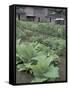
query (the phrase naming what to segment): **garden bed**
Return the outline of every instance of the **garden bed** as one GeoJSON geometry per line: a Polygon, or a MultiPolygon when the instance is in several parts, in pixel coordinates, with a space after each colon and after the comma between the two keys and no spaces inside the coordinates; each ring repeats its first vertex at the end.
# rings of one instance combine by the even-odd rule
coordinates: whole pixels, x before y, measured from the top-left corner
{"type": "Polygon", "coordinates": [[[65,36],[66,38],[64,27],[63,25],[55,25],[51,23],[47,23],[31,22],[27,21],[29,22],[18,21],[17,19],[16,24],[16,82],[19,83],[34,83],[43,82],[60,81],[65,81],[66,77],[65,75],[66,71],[66,57],[65,52],[66,48],[66,44],[65,41],[66,43],[65,36]]]}

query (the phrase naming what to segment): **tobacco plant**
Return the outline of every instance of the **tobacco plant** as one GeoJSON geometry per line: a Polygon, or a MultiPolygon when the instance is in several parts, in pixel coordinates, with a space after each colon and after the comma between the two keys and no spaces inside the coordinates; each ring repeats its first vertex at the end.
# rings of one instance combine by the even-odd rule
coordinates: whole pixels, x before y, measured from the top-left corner
{"type": "Polygon", "coordinates": [[[17,49],[16,54],[16,58],[17,58],[16,62],[16,66],[18,71],[26,71],[31,70],[33,78],[32,82],[39,82],[48,81],[48,78],[50,80],[51,79],[55,79],[59,77],[59,68],[56,66],[54,66],[54,62],[58,61],[59,59],[58,55],[55,54],[53,50],[50,50],[50,48],[45,46],[46,45],[41,44],[37,42],[30,43],[28,42],[23,43],[19,44],[19,41],[17,42],[16,51],[17,49]]]}

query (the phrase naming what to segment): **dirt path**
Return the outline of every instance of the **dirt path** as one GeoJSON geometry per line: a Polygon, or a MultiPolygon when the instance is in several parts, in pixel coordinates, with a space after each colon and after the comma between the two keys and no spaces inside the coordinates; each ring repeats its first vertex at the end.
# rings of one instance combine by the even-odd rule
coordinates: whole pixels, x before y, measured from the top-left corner
{"type": "Polygon", "coordinates": [[[31,75],[26,73],[27,72],[22,72],[16,71],[16,83],[30,83],[32,79],[32,76],[31,75]]]}
{"type": "Polygon", "coordinates": [[[59,67],[59,72],[60,78],[55,81],[65,81],[66,79],[66,58],[65,54],[62,58],[61,56],[59,67]]]}

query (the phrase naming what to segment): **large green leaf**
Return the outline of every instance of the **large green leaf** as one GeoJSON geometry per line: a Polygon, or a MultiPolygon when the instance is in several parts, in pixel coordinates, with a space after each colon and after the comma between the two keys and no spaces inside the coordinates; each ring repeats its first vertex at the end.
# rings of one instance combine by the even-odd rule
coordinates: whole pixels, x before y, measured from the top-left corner
{"type": "Polygon", "coordinates": [[[46,72],[48,68],[52,61],[53,61],[57,58],[53,56],[52,55],[48,57],[44,55],[40,55],[42,56],[33,57],[35,58],[32,58],[38,61],[36,65],[32,65],[32,69],[34,73],[34,75],[39,76],[43,75],[41,74],[45,72],[46,72]]]}
{"type": "Polygon", "coordinates": [[[30,60],[31,60],[32,57],[35,56],[36,52],[35,54],[35,51],[33,47],[30,46],[32,45],[25,43],[24,45],[23,43],[21,44],[16,46],[16,49],[19,56],[25,59],[26,63],[27,62],[30,60]]]}
{"type": "Polygon", "coordinates": [[[22,71],[27,69],[26,68],[24,64],[18,64],[17,67],[18,71],[22,71]]]}
{"type": "MultiPolygon", "coordinates": [[[[59,68],[58,67],[55,67],[52,65],[50,67],[48,67],[48,71],[46,71],[45,73],[39,73],[39,72],[37,72],[37,74],[35,74],[35,78],[32,80],[32,82],[43,82],[43,81],[47,81],[48,79],[53,79],[53,80],[59,77],[59,68]]],[[[37,68],[38,69],[38,68],[37,68]]],[[[38,71],[38,70],[37,71],[38,71]]]]}
{"type": "Polygon", "coordinates": [[[49,70],[45,73],[43,75],[48,78],[58,78],[59,76],[59,68],[58,67],[54,67],[52,64],[48,69],[49,70]]]}

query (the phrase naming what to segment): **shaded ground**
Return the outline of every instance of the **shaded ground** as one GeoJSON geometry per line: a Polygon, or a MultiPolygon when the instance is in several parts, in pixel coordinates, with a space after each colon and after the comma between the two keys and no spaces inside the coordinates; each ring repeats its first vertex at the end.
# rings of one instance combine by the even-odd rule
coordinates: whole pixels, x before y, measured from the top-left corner
{"type": "Polygon", "coordinates": [[[60,75],[59,79],[55,80],[58,81],[65,81],[66,79],[66,56],[62,56],[64,57],[61,57],[59,67],[60,68],[59,75],[60,75]]]}
{"type": "Polygon", "coordinates": [[[31,75],[26,73],[27,72],[20,72],[16,71],[16,83],[30,83],[32,79],[32,76],[31,75]]]}

